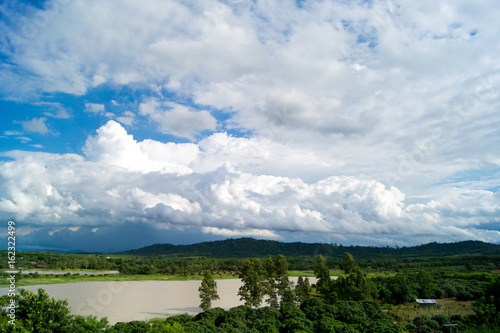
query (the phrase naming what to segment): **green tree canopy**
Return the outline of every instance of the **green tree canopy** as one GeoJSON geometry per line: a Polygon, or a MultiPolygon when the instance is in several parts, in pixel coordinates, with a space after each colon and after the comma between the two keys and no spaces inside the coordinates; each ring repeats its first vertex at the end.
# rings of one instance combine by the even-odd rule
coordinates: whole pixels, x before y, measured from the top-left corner
{"type": "Polygon", "coordinates": [[[330,278],[329,269],[325,258],[324,258],[321,254],[316,257],[316,264],[314,270],[315,275],[318,280],[316,284],[318,291],[325,295],[328,293],[330,282],[330,278]]]}
{"type": "Polygon", "coordinates": [[[259,259],[255,259],[251,261],[249,260],[246,261],[241,270],[240,275],[243,285],[239,288],[238,295],[242,297],[239,299],[244,301],[246,305],[253,307],[259,307],[262,301],[263,297],[267,291],[266,280],[267,272],[259,259]]]}
{"type": "Polygon", "coordinates": [[[292,284],[288,277],[288,264],[285,257],[282,255],[278,255],[275,262],[276,274],[276,284],[278,296],[280,297],[281,303],[286,302],[295,302],[295,294],[292,289],[292,284]]]}
{"type": "MultiPolygon", "coordinates": [[[[103,318],[99,320],[94,316],[74,316],[70,314],[70,309],[66,300],[61,300],[50,297],[46,291],[40,288],[36,293],[21,288],[18,295],[15,296],[16,301],[15,326],[11,324],[7,321],[8,317],[4,315],[0,316],[0,332],[38,332],[42,333],[75,332],[101,332],[109,328],[107,319],[103,318]]],[[[7,295],[0,298],[2,305],[9,298],[7,295]]]]}
{"type": "Polygon", "coordinates": [[[265,262],[266,278],[266,289],[265,294],[267,294],[268,298],[266,301],[270,306],[276,308],[279,306],[278,295],[277,289],[276,282],[277,273],[275,263],[270,255],[265,262]]]}
{"type": "Polygon", "coordinates": [[[211,271],[207,269],[204,273],[204,277],[198,290],[199,292],[199,296],[201,300],[200,306],[205,312],[211,308],[211,304],[213,300],[218,300],[219,296],[217,292],[217,285],[213,278],[211,271]]]}
{"type": "Polygon", "coordinates": [[[343,265],[346,276],[341,277],[333,283],[334,289],[337,293],[339,298],[343,300],[347,300],[351,299],[356,300],[371,300],[374,294],[376,294],[375,284],[368,280],[362,269],[359,266],[351,254],[346,252],[344,255],[343,265]]]}

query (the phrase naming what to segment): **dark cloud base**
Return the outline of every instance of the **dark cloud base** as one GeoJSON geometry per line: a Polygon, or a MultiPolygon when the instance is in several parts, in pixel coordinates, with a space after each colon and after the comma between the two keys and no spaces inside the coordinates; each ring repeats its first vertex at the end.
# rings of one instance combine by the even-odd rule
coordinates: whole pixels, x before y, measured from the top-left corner
{"type": "Polygon", "coordinates": [[[191,228],[187,228],[183,231],[175,230],[159,230],[151,225],[139,223],[126,223],[118,227],[114,226],[105,226],[101,228],[97,232],[93,232],[93,227],[80,227],[77,231],[72,231],[66,228],[51,234],[52,228],[43,227],[27,235],[17,236],[17,251],[32,251],[41,250],[67,252],[116,252],[140,248],[149,245],[160,243],[183,244],[191,244],[195,238],[197,242],[210,241],[224,239],[224,237],[220,237],[209,234],[204,234],[191,228]]]}

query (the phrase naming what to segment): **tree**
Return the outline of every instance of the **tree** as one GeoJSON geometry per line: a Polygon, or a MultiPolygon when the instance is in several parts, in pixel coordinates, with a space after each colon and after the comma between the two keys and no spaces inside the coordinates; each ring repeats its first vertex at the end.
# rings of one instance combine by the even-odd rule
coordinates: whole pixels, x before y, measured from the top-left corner
{"type": "Polygon", "coordinates": [[[296,287],[295,286],[295,291],[297,302],[300,304],[306,300],[309,294],[310,290],[310,285],[309,280],[307,277],[304,279],[300,276],[299,276],[296,287]]]}
{"type": "Polygon", "coordinates": [[[324,258],[321,254],[316,257],[316,264],[314,270],[315,275],[318,280],[316,284],[317,288],[317,290],[321,293],[325,295],[328,293],[330,282],[330,278],[329,269],[325,258],[324,258]]]}
{"type": "Polygon", "coordinates": [[[276,267],[274,262],[271,256],[269,256],[265,263],[266,275],[266,294],[270,297],[265,301],[272,307],[277,308],[279,305],[277,289],[276,282],[276,267]]]}
{"type": "Polygon", "coordinates": [[[45,290],[40,288],[37,294],[24,289],[20,289],[20,297],[17,302],[16,319],[20,319],[26,322],[24,326],[32,331],[39,332],[62,332],[64,327],[70,324],[71,320],[70,311],[67,301],[50,298],[48,294],[45,290]]]}
{"type": "Polygon", "coordinates": [[[313,332],[312,327],[312,322],[306,318],[304,312],[299,309],[293,303],[285,302],[281,304],[280,311],[280,319],[283,326],[281,332],[313,332]]]}
{"type": "Polygon", "coordinates": [[[183,327],[180,323],[176,322],[172,323],[162,323],[157,326],[155,326],[151,327],[148,331],[148,333],[185,333],[185,331],[183,327]]]}
{"type": "Polygon", "coordinates": [[[341,277],[334,283],[334,287],[340,299],[345,300],[353,299],[354,300],[371,300],[374,293],[376,293],[375,287],[373,283],[367,279],[363,271],[356,262],[351,254],[346,252],[344,255],[343,265],[344,271],[348,276],[341,277]]]}
{"type": "Polygon", "coordinates": [[[89,333],[91,332],[96,333],[100,333],[110,326],[109,325],[106,317],[102,318],[103,319],[98,320],[96,316],[92,316],[90,315],[85,317],[80,315],[74,317],[70,325],[66,327],[65,332],[84,332],[89,333]]]}
{"type": "Polygon", "coordinates": [[[485,294],[482,298],[478,300],[473,303],[473,308],[475,313],[474,317],[476,321],[480,324],[488,324],[494,327],[500,327],[500,277],[497,277],[495,280],[486,286],[485,294]]]}
{"type": "Polygon", "coordinates": [[[434,291],[435,285],[433,280],[429,273],[426,271],[419,271],[417,276],[418,292],[419,296],[422,298],[430,298],[434,297],[434,291]]]}
{"type": "MultiPolygon", "coordinates": [[[[108,321],[106,317],[99,319],[90,315],[85,317],[80,315],[74,316],[70,314],[70,309],[66,300],[60,300],[49,297],[48,293],[42,289],[38,289],[38,294],[20,288],[19,293],[16,297],[17,302],[16,317],[16,321],[15,326],[0,321],[0,331],[5,332],[84,332],[102,332],[109,328],[108,321]]],[[[0,301],[3,304],[7,296],[3,296],[0,301]]]]}
{"type": "MultiPolygon", "coordinates": [[[[16,321],[15,326],[4,321],[0,320],[0,331],[5,332],[38,332],[42,333],[63,332],[101,332],[109,327],[107,319],[103,318],[99,320],[94,316],[74,316],[70,314],[70,309],[66,300],[60,300],[49,297],[48,293],[42,289],[38,289],[38,294],[21,288],[16,296],[16,321]]],[[[7,296],[3,296],[0,301],[2,303],[8,300],[7,296]]],[[[9,318],[5,316],[0,316],[2,318],[9,318]]]]}
{"type": "Polygon", "coordinates": [[[292,284],[288,278],[288,264],[285,257],[282,255],[278,255],[276,259],[275,265],[276,273],[276,284],[278,296],[280,297],[281,303],[286,302],[293,302],[295,299],[295,295],[291,288],[292,284]]]}
{"type": "Polygon", "coordinates": [[[344,253],[343,264],[343,269],[346,275],[347,274],[352,274],[356,272],[359,267],[357,263],[354,259],[354,258],[350,253],[346,252],[344,253]]]}
{"type": "Polygon", "coordinates": [[[386,301],[388,301],[396,304],[400,304],[412,301],[417,297],[416,285],[410,278],[406,272],[396,275],[388,279],[387,288],[389,292],[386,301]]]}
{"type": "Polygon", "coordinates": [[[240,275],[243,285],[239,288],[238,295],[242,297],[239,299],[245,301],[245,305],[253,307],[259,307],[262,301],[263,296],[266,294],[266,290],[267,288],[265,282],[267,273],[259,259],[256,259],[252,261],[247,260],[241,270],[240,275]]]}
{"type": "Polygon", "coordinates": [[[198,290],[199,292],[199,296],[201,300],[200,307],[205,311],[209,310],[211,307],[212,300],[218,300],[219,296],[217,292],[217,285],[212,276],[211,272],[207,269],[204,273],[204,277],[198,290]]]}

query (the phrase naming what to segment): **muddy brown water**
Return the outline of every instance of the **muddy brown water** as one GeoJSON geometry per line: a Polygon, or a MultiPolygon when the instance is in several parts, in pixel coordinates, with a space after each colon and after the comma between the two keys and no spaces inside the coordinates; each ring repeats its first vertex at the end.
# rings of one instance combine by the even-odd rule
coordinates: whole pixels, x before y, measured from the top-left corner
{"type": "MultiPolygon", "coordinates": [[[[194,281],[133,281],[85,282],[45,285],[38,285],[21,287],[35,292],[39,288],[43,288],[53,297],[59,299],[67,299],[73,314],[80,315],[94,315],[99,318],[106,317],[111,324],[136,320],[145,320],[158,317],[164,317],[184,313],[192,315],[202,311],[199,307],[200,302],[198,289],[202,281],[198,280],[194,281]]],[[[217,290],[221,300],[212,301],[212,306],[227,309],[244,304],[239,300],[238,291],[242,281],[238,279],[226,279],[217,281],[217,290]]],[[[0,288],[0,295],[8,294],[8,288],[0,288]]],[[[316,278],[309,278],[310,283],[316,283],[316,278]]],[[[297,277],[291,277],[290,280],[296,283],[297,277]]]]}

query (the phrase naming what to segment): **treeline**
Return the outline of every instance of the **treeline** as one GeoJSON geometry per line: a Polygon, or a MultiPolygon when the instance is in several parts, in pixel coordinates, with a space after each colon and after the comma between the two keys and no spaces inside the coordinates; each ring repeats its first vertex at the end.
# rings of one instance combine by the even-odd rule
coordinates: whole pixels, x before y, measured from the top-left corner
{"type": "MultiPolygon", "coordinates": [[[[83,270],[117,270],[123,274],[132,275],[136,274],[147,275],[156,274],[186,276],[201,276],[206,269],[219,276],[237,276],[247,259],[231,258],[189,257],[183,258],[160,256],[125,256],[109,257],[105,255],[95,254],[90,255],[35,252],[19,252],[16,260],[17,266],[24,269],[83,270]]],[[[449,275],[466,274],[473,272],[490,272],[496,269],[500,269],[500,256],[471,256],[467,255],[442,258],[384,259],[357,259],[358,265],[368,273],[391,272],[417,272],[423,270],[431,271],[438,270],[449,275]]],[[[313,271],[316,264],[314,257],[288,257],[287,261],[289,270],[300,271],[313,271]]],[[[327,264],[331,269],[344,270],[343,257],[324,257],[327,264]]],[[[3,263],[2,267],[7,268],[7,257],[1,255],[0,259],[3,263]]]]}
{"type": "MultiPolygon", "coordinates": [[[[97,270],[117,270],[121,261],[112,258],[107,255],[101,254],[79,254],[37,251],[18,251],[16,254],[16,267],[20,267],[26,270],[40,269],[61,270],[78,270],[82,269],[97,270]]],[[[7,268],[8,258],[6,250],[0,250],[0,263],[2,263],[3,268],[7,268]]]]}
{"type": "MultiPolygon", "coordinates": [[[[474,270],[489,271],[500,268],[500,246],[476,241],[445,244],[433,243],[415,247],[394,249],[390,248],[333,245],[326,244],[290,243],[243,238],[214,242],[208,242],[186,246],[162,245],[155,245],[123,254],[77,254],[46,252],[37,251],[33,252],[19,251],[16,256],[16,266],[26,269],[73,270],[87,269],[92,270],[117,270],[124,274],[200,275],[208,268],[215,274],[236,276],[247,258],[264,258],[268,256],[282,254],[286,256],[290,270],[313,270],[315,265],[315,256],[322,254],[330,268],[343,270],[343,253],[348,252],[356,257],[359,265],[368,272],[419,270],[440,267],[441,271],[449,273],[466,272],[474,270]]],[[[0,264],[7,269],[7,251],[0,249],[0,264]]]]}
{"type": "Polygon", "coordinates": [[[439,298],[437,299],[450,298],[456,298],[457,300],[466,301],[476,300],[484,296],[486,286],[495,279],[495,275],[491,274],[486,275],[473,273],[465,274],[461,274],[459,278],[452,277],[455,275],[444,275],[435,271],[421,271],[417,272],[407,272],[399,273],[393,276],[382,276],[371,278],[376,286],[379,299],[386,303],[395,304],[401,304],[411,302],[418,298],[426,299],[439,298]]]}
{"type": "Polygon", "coordinates": [[[303,243],[299,242],[289,243],[267,240],[259,240],[251,238],[240,238],[186,245],[157,244],[130,251],[122,252],[120,254],[139,255],[197,256],[233,258],[242,258],[274,256],[280,254],[290,257],[314,257],[320,254],[326,257],[342,257],[345,252],[349,252],[357,258],[362,259],[394,258],[439,257],[458,255],[500,255],[500,246],[479,241],[467,241],[452,243],[431,243],[417,246],[396,248],[368,246],[346,246],[335,244],[313,243],[303,243]]]}
{"type": "MultiPolygon", "coordinates": [[[[455,298],[459,300],[468,301],[476,300],[484,296],[485,288],[499,278],[497,274],[487,272],[443,273],[440,269],[415,271],[409,270],[398,273],[369,276],[350,253],[345,253],[343,259],[343,275],[334,278],[330,277],[330,268],[326,259],[321,254],[316,257],[314,268],[314,272],[317,282],[314,286],[315,291],[325,299],[330,300],[352,300],[359,301],[377,299],[385,303],[394,304],[402,304],[412,302],[418,298],[455,298]]],[[[304,295],[309,295],[309,281],[300,277],[294,290],[288,279],[288,266],[287,259],[279,254],[274,261],[270,256],[265,262],[260,259],[247,260],[240,272],[239,276],[242,280],[243,284],[239,294],[248,306],[259,306],[263,297],[267,297],[267,302],[272,306],[277,306],[276,296],[280,297],[282,301],[295,301],[300,302],[304,300],[304,295]]]]}
{"type": "MultiPolygon", "coordinates": [[[[111,259],[113,266],[123,274],[147,274],[186,275],[202,275],[205,270],[209,268],[212,272],[224,275],[237,275],[247,258],[230,258],[188,257],[181,258],[164,256],[137,256],[132,258],[116,259],[111,259]]],[[[440,268],[442,272],[453,273],[475,271],[488,271],[500,269],[500,256],[471,256],[467,255],[444,258],[384,259],[358,259],[359,266],[371,273],[391,270],[396,271],[418,270],[440,268]]],[[[315,257],[287,257],[289,270],[300,271],[307,271],[314,270],[315,264],[315,257]]],[[[331,269],[344,270],[342,257],[325,257],[325,260],[331,269]]]]}

